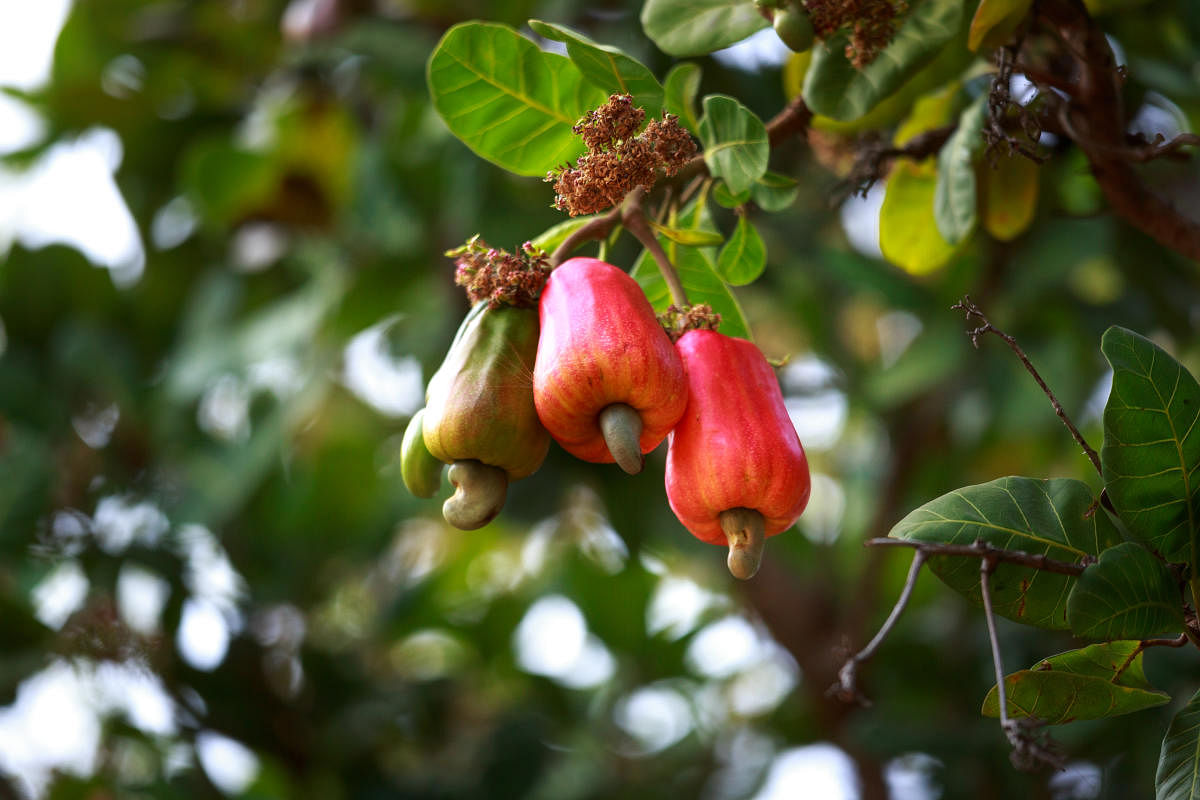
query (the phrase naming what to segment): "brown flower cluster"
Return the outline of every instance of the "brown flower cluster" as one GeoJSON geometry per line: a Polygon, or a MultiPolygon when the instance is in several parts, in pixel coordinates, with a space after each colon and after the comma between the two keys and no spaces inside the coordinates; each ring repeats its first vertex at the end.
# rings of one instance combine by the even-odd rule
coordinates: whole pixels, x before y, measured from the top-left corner
{"type": "Polygon", "coordinates": [[[486,300],[493,309],[505,305],[523,308],[535,307],[551,270],[545,252],[528,241],[523,244],[518,255],[488,246],[478,234],[461,247],[446,252],[446,256],[456,259],[455,283],[465,288],[472,305],[486,300]]]}
{"type": "Polygon", "coordinates": [[[700,329],[712,331],[717,331],[721,321],[721,315],[713,310],[709,304],[697,304],[689,306],[682,306],[672,305],[657,317],[672,341],[676,341],[689,331],[700,329]]]}
{"type": "Polygon", "coordinates": [[[631,95],[613,95],[605,104],[587,113],[573,129],[583,140],[588,150],[573,166],[568,165],[550,172],[545,180],[553,182],[556,194],[554,206],[574,216],[596,213],[619,204],[630,191],[639,186],[649,190],[656,182],[659,167],[669,176],[673,175],[695,155],[696,144],[674,116],[664,113],[663,118],[650,121],[641,133],[637,133],[645,117],[645,110],[635,106],[631,95]]]}
{"type": "Polygon", "coordinates": [[[805,0],[804,4],[817,36],[824,40],[844,25],[851,29],[850,40],[845,49],[846,56],[856,68],[861,69],[871,62],[890,41],[894,35],[898,16],[907,11],[908,5],[904,0],[805,0]]]}

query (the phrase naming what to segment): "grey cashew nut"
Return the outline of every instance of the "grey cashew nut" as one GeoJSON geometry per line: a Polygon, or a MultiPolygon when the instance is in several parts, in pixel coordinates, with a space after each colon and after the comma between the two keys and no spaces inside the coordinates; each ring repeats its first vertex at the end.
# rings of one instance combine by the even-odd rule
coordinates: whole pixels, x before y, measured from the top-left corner
{"type": "Polygon", "coordinates": [[[624,403],[614,403],[604,408],[599,415],[599,423],[603,437],[611,455],[622,470],[631,475],[640,473],[644,464],[644,458],[640,445],[640,438],[643,427],[642,419],[636,410],[624,403]]]}
{"type": "Polygon", "coordinates": [[[473,530],[483,527],[499,514],[505,503],[508,481],[505,470],[472,459],[456,461],[449,468],[447,477],[457,490],[443,505],[443,516],[449,524],[462,530],[473,530]]]}
{"type": "Polygon", "coordinates": [[[729,544],[729,552],[727,560],[728,569],[735,578],[746,580],[754,576],[760,567],[765,544],[765,521],[763,515],[757,510],[739,507],[721,512],[719,522],[729,544]]]}

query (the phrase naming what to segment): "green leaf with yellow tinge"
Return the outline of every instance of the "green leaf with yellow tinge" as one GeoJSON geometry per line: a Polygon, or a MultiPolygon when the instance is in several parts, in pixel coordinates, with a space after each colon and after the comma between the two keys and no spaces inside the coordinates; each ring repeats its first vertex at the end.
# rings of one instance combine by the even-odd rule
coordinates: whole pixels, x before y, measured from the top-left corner
{"type": "Polygon", "coordinates": [[[1040,171],[1037,163],[1015,153],[1007,158],[1000,158],[994,166],[984,165],[980,170],[980,177],[983,187],[980,196],[980,212],[984,229],[992,236],[1001,241],[1010,241],[1025,231],[1033,221],[1037,206],[1040,171]]]}
{"type": "Polygon", "coordinates": [[[971,51],[976,52],[983,48],[995,48],[1003,45],[1012,37],[1021,21],[1026,17],[1033,0],[981,0],[969,28],[967,44],[971,51]]]}
{"type": "MultiPolygon", "coordinates": [[[[1040,661],[1030,669],[1018,671],[1005,677],[1008,716],[1037,718],[1051,724],[1061,724],[1073,721],[1113,717],[1164,704],[1170,700],[1169,695],[1153,688],[1146,679],[1138,641],[1115,641],[1065,652],[1040,661]]],[[[986,717],[999,717],[998,690],[994,685],[983,701],[981,712],[986,717]]]]}
{"type": "Polygon", "coordinates": [[[543,176],[551,169],[573,160],[584,151],[583,142],[571,129],[584,113],[606,101],[606,92],[585,80],[579,69],[568,58],[540,50],[535,44],[507,26],[489,23],[467,22],[450,28],[436,47],[427,66],[427,80],[433,104],[451,132],[481,157],[519,175],[543,176]]]}
{"type": "Polygon", "coordinates": [[[946,264],[958,250],[940,235],[935,219],[933,203],[938,179],[936,166],[932,163],[917,164],[902,159],[894,165],[885,187],[885,195],[879,216],[880,247],[885,258],[890,262],[913,274],[925,274],[946,264]]]}
{"type": "MultiPolygon", "coordinates": [[[[1093,490],[1081,481],[1062,478],[1043,480],[1021,477],[1008,477],[961,488],[930,501],[909,514],[890,531],[890,537],[930,543],[969,544],[979,539],[997,548],[1043,555],[1056,560],[1075,563],[1094,557],[1121,540],[1111,520],[1097,505],[1093,490]]],[[[1078,578],[1003,562],[997,566],[990,582],[995,613],[1025,624],[1054,629],[1068,629],[1068,595],[1078,578]]],[[[976,603],[981,603],[979,560],[935,555],[928,563],[941,580],[976,603]]]]}
{"type": "Polygon", "coordinates": [[[660,224],[652,220],[648,220],[650,225],[657,233],[678,244],[689,246],[696,246],[709,247],[721,245],[725,240],[719,232],[695,228],[678,228],[660,224]]]}
{"type": "Polygon", "coordinates": [[[750,188],[766,172],[770,151],[766,129],[760,118],[734,98],[723,95],[709,95],[703,100],[704,115],[699,124],[699,135],[704,147],[703,157],[712,175],[724,179],[731,193],[735,195],[750,188]]]}
{"type": "Polygon", "coordinates": [[[943,127],[955,120],[963,104],[962,84],[958,81],[953,81],[940,89],[922,96],[917,99],[908,115],[896,130],[892,141],[896,147],[904,147],[915,137],[928,131],[943,127]]]}
{"type": "Polygon", "coordinates": [[[563,26],[536,20],[529,20],[530,27],[538,34],[548,39],[565,43],[569,59],[578,67],[586,80],[611,94],[627,94],[632,96],[634,104],[645,109],[647,118],[657,118],[662,110],[664,99],[664,89],[648,68],[616,47],[596,43],[579,33],[563,26]]]}

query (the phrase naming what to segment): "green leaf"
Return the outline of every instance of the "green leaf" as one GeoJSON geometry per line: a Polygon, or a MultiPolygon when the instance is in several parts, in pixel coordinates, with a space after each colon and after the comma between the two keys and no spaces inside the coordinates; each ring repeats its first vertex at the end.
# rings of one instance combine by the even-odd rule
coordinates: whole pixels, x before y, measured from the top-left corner
{"type": "Polygon", "coordinates": [[[939,232],[934,218],[933,203],[937,182],[936,168],[931,164],[915,164],[907,160],[901,160],[894,165],[886,183],[884,200],[880,212],[879,222],[881,251],[888,261],[913,274],[925,274],[942,266],[955,255],[957,248],[945,241],[939,232]]]}
{"type": "Polygon", "coordinates": [[[571,129],[586,111],[601,105],[607,97],[601,89],[585,81],[579,69],[565,57],[541,51],[530,41],[504,25],[472,22],[453,26],[441,40],[428,62],[427,79],[433,104],[451,132],[481,157],[522,176],[542,176],[551,169],[570,161],[583,152],[583,143],[571,129]]]}
{"type": "Polygon", "coordinates": [[[982,148],[981,132],[986,113],[986,95],[981,95],[959,115],[957,128],[940,150],[938,157],[938,177],[934,198],[934,216],[939,231],[948,244],[955,245],[966,239],[974,229],[977,218],[977,193],[974,158],[982,148]]]}
{"type": "Polygon", "coordinates": [[[895,147],[903,147],[918,135],[946,125],[953,121],[960,112],[963,102],[962,85],[960,81],[952,81],[941,88],[918,97],[905,118],[896,130],[893,139],[895,147]]]}
{"type": "Polygon", "coordinates": [[[640,19],[646,34],[663,52],[680,57],[699,56],[733,45],[769,24],[750,0],[647,0],[642,9],[640,19]]]}
{"type": "Polygon", "coordinates": [[[1032,0],[981,0],[970,25],[967,43],[970,50],[977,51],[981,48],[992,48],[1001,46],[1012,36],[1021,21],[1029,11],[1032,0]]]}
{"type": "Polygon", "coordinates": [[[633,96],[634,104],[645,109],[648,118],[658,118],[663,106],[664,90],[650,70],[642,64],[616,47],[599,44],[568,28],[538,20],[529,20],[530,27],[538,34],[548,39],[565,43],[570,60],[578,67],[586,80],[611,94],[628,94],[633,96]]]}
{"type": "MultiPolygon", "coordinates": [[[[1008,477],[952,491],[912,511],[891,530],[890,537],[933,543],[969,544],[979,539],[999,548],[1039,554],[1061,561],[1077,562],[1086,556],[1096,556],[1121,540],[1115,527],[1105,514],[1097,511],[1092,490],[1080,481],[1062,478],[1039,480],[1023,477],[1008,477]]],[[[1067,594],[1077,578],[1011,564],[999,564],[992,576],[991,585],[995,613],[1026,624],[1055,629],[1068,629],[1067,594]]],[[[929,559],[930,567],[947,585],[981,604],[979,561],[972,558],[940,556],[929,559]]]]}
{"type": "Polygon", "coordinates": [[[1200,424],[1200,384],[1181,364],[1148,339],[1121,327],[1111,327],[1104,333],[1100,347],[1113,369],[1113,386],[1103,415],[1104,439],[1101,455],[1106,492],[1131,534],[1170,561],[1185,562],[1197,568],[1197,540],[1200,515],[1200,424]]]}
{"type": "Polygon", "coordinates": [[[791,177],[768,171],[750,188],[751,196],[756,204],[765,211],[772,212],[782,211],[794,202],[799,192],[799,183],[791,177]]]}
{"type": "Polygon", "coordinates": [[[747,189],[735,195],[728,188],[724,181],[718,181],[713,185],[712,194],[713,199],[720,205],[726,208],[736,208],[750,201],[751,194],[751,190],[747,189]]]}
{"type": "MultiPolygon", "coordinates": [[[[1065,652],[1040,661],[1029,670],[1022,670],[1005,676],[1005,684],[1008,712],[1011,717],[1033,717],[1053,724],[1118,716],[1169,702],[1169,695],[1153,688],[1146,679],[1138,641],[1116,641],[1065,652]]],[[[994,685],[984,699],[981,714],[990,717],[999,717],[998,691],[994,685]]]]}
{"type": "Polygon", "coordinates": [[[1117,639],[1143,639],[1169,632],[1177,632],[1183,629],[1182,603],[1176,580],[1166,565],[1137,542],[1125,542],[1102,552],[1097,563],[1089,566],[1078,580],[1067,601],[1067,612],[1072,632],[1081,637],[1110,640],[1117,639]]]}
{"type": "Polygon", "coordinates": [[[750,188],[766,171],[770,150],[765,126],[755,114],[734,98],[722,95],[710,95],[704,99],[704,115],[699,124],[699,135],[704,147],[704,159],[713,175],[724,179],[731,193],[736,195],[750,188]]]}
{"type": "Polygon", "coordinates": [[[728,283],[735,286],[749,284],[760,276],[766,266],[766,248],[756,228],[744,214],[739,216],[735,231],[720,252],[717,263],[717,273],[728,283]]]}
{"type": "Polygon", "coordinates": [[[553,226],[532,239],[531,243],[550,254],[569,236],[577,230],[595,219],[595,215],[570,218],[553,226]]]}
{"type": "Polygon", "coordinates": [[[660,224],[652,220],[648,220],[651,227],[659,234],[676,243],[688,246],[701,246],[708,247],[721,245],[724,241],[724,237],[719,232],[693,228],[678,228],[660,224]]]}
{"type": "Polygon", "coordinates": [[[1156,777],[1156,800],[1200,800],[1200,692],[1197,692],[1172,720],[1162,743],[1156,777]]]}
{"type": "Polygon", "coordinates": [[[859,71],[844,55],[849,33],[841,31],[814,48],[813,60],[805,77],[803,96],[809,108],[815,113],[841,121],[849,121],[862,117],[923,67],[937,57],[943,46],[952,39],[959,30],[963,20],[962,0],[927,0],[915,9],[902,24],[889,45],[870,63],[859,71]]]}
{"type": "Polygon", "coordinates": [[[668,73],[664,82],[664,104],[667,111],[678,117],[681,123],[693,134],[698,134],[699,122],[695,109],[695,100],[699,90],[701,78],[701,69],[696,63],[686,62],[675,65],[668,73]]]}

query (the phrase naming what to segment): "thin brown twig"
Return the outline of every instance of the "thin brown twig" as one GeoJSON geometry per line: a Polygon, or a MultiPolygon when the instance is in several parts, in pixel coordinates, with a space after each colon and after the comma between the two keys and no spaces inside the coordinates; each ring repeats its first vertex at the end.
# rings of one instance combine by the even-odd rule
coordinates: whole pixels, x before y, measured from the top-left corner
{"type": "MultiPolygon", "coordinates": [[[[992,602],[990,580],[998,563],[997,555],[993,552],[980,560],[980,587],[996,679],[999,715],[1001,728],[1012,748],[1010,759],[1017,769],[1029,770],[1042,765],[1048,765],[1060,770],[1063,763],[1062,755],[1053,748],[1052,744],[1038,740],[1035,731],[1041,725],[1040,721],[1029,718],[1012,719],[1008,714],[1007,690],[996,626],[995,615],[992,602]]],[[[976,544],[983,544],[977,540],[976,544]]]]}
{"type": "Polygon", "coordinates": [[[1075,440],[1079,444],[1099,475],[1103,476],[1099,455],[1087,442],[1065,411],[1055,395],[1032,364],[1026,354],[1013,337],[993,325],[979,307],[970,299],[969,295],[964,295],[963,300],[952,306],[953,310],[963,310],[968,318],[974,317],[983,322],[980,326],[967,332],[977,350],[979,337],[986,333],[993,333],[1005,341],[1051,402],[1056,414],[1067,428],[1075,440]]]}
{"type": "Polygon", "coordinates": [[[869,705],[869,701],[858,691],[856,678],[858,666],[870,659],[895,626],[910,599],[921,569],[927,557],[927,552],[918,548],[914,554],[905,585],[890,614],[873,639],[857,653],[846,660],[838,674],[838,681],[827,690],[828,695],[836,697],[844,702],[854,702],[864,706],[869,705]]]}
{"type": "Polygon", "coordinates": [[[625,226],[643,245],[651,253],[667,286],[673,304],[679,306],[688,306],[688,301],[686,292],[672,263],[646,220],[643,203],[645,192],[642,187],[638,187],[628,195],[623,205],[621,218],[625,226]]]}
{"type": "Polygon", "coordinates": [[[1053,559],[1041,554],[1033,554],[1022,551],[999,549],[980,539],[970,544],[951,544],[889,538],[875,538],[864,542],[865,547],[910,547],[929,556],[954,556],[987,558],[999,563],[1007,563],[1053,573],[1074,576],[1080,576],[1090,564],[1096,561],[1090,556],[1079,562],[1070,562],[1053,559]]]}
{"type": "Polygon", "coordinates": [[[1142,640],[1115,672],[1110,682],[1116,683],[1124,672],[1144,650],[1158,646],[1177,648],[1184,646],[1190,641],[1186,633],[1182,633],[1177,637],[1142,640]]]}

